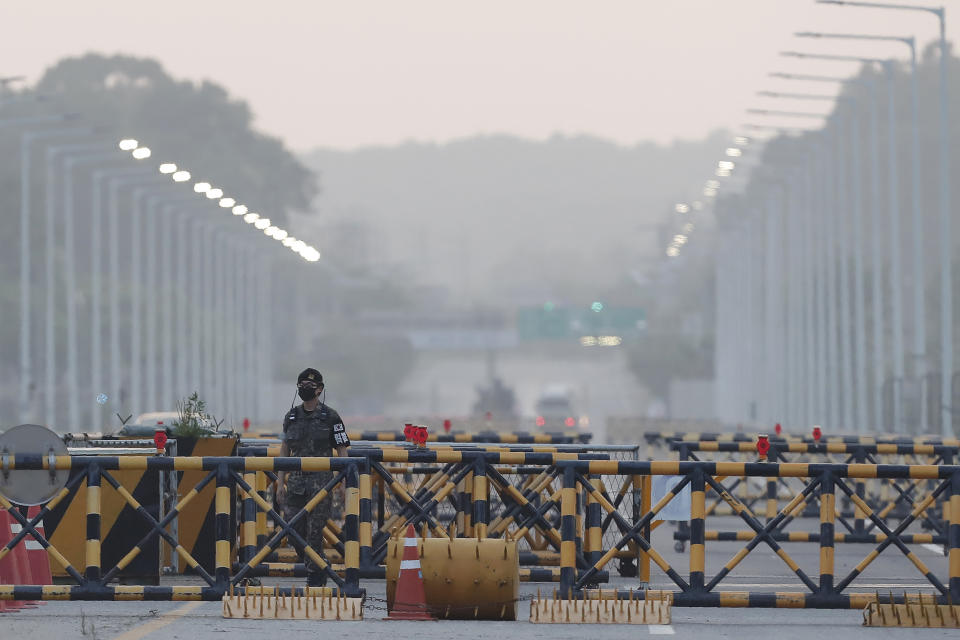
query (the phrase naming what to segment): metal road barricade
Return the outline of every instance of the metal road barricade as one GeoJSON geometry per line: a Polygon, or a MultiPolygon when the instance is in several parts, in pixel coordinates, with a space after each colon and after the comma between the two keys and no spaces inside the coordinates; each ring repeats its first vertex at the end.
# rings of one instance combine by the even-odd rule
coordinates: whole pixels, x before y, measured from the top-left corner
{"type": "MultiPolygon", "coordinates": [[[[0,551],[0,560],[29,536],[41,545],[75,583],[63,585],[0,585],[0,599],[13,600],[220,600],[229,590],[242,593],[244,581],[266,556],[277,549],[284,538],[321,568],[336,585],[323,593],[351,597],[364,595],[359,586],[361,558],[370,558],[369,502],[365,510],[359,495],[362,479],[370,476],[366,458],[294,458],[91,456],[55,456],[52,468],[81,471],[32,518],[27,518],[17,507],[0,495],[0,504],[23,527],[0,551]],[[346,510],[343,529],[343,561],[342,576],[292,528],[337,486],[343,483],[346,491],[346,510]],[[332,471],[334,477],[288,522],[267,503],[248,479],[257,471],[332,471]],[[84,564],[76,567],[36,529],[40,521],[78,486],[82,478],[86,480],[86,524],[84,564]],[[204,584],[197,586],[118,585],[111,582],[158,537],[171,547],[204,584]],[[121,472],[131,470],[169,472],[201,471],[202,478],[158,521],[117,478],[121,472]],[[213,538],[215,553],[214,571],[208,571],[166,528],[209,484],[215,487],[215,516],[213,538]],[[149,531],[113,566],[102,566],[101,504],[104,483],[147,523],[149,531]],[[244,546],[240,565],[234,569],[232,561],[237,535],[230,518],[234,510],[233,492],[238,489],[279,526],[266,543],[244,546]]],[[[51,468],[48,456],[19,454],[4,457],[3,473],[51,468]]],[[[240,529],[249,532],[249,523],[241,521],[240,529]]],[[[288,596],[292,592],[290,587],[280,590],[288,596]]],[[[250,516],[250,509],[243,509],[243,516],[250,516]]],[[[304,589],[293,589],[301,595],[304,589]]]]}
{"type": "MultiPolygon", "coordinates": [[[[875,444],[774,442],[766,455],[771,462],[829,462],[845,464],[881,464],[950,465],[957,459],[958,447],[949,445],[902,443],[875,444]]],[[[883,518],[903,520],[909,516],[918,499],[918,494],[932,489],[931,481],[922,479],[860,479],[854,482],[855,493],[883,518]]],[[[735,478],[722,485],[727,492],[735,493],[748,508],[756,510],[759,502],[768,522],[774,516],[780,505],[793,498],[800,488],[785,478],[756,478],[760,486],[748,488],[748,478],[735,478]]],[[[756,443],[705,441],[698,442],[674,441],[669,444],[681,460],[699,461],[711,455],[720,455],[739,462],[745,457],[756,459],[756,443]]],[[[883,533],[876,533],[876,526],[867,520],[865,513],[844,497],[838,504],[836,516],[844,531],[835,533],[836,541],[876,544],[884,539],[883,533]]],[[[919,522],[924,532],[904,534],[904,541],[919,544],[942,544],[946,543],[947,527],[941,505],[935,504],[925,511],[919,522]]],[[[788,521],[770,533],[778,541],[803,542],[819,542],[819,534],[815,532],[784,532],[788,521]]],[[[706,531],[707,540],[743,540],[752,537],[751,531],[706,531]]],[[[721,515],[733,512],[717,494],[708,506],[707,513],[721,515]]],[[[674,536],[679,550],[690,537],[690,528],[681,521],[674,536]]],[[[809,504],[807,509],[797,513],[795,517],[817,517],[817,511],[809,504]]]]}
{"type": "MultiPolygon", "coordinates": [[[[530,567],[526,576],[559,581],[560,592],[567,598],[585,594],[606,580],[611,560],[635,556],[640,567],[652,561],[676,589],[647,591],[647,598],[671,599],[675,606],[738,606],[860,608],[878,600],[876,593],[853,593],[858,576],[887,548],[897,548],[930,584],[938,602],[960,602],[960,465],[906,465],[609,460],[607,454],[492,450],[468,447],[419,448],[356,447],[347,458],[76,456],[12,455],[2,459],[3,473],[52,468],[77,470],[86,483],[86,537],[83,564],[73,564],[36,529],[39,521],[71,493],[70,483],[30,519],[3,497],[0,503],[23,528],[0,551],[0,559],[29,537],[37,541],[74,581],[68,585],[0,585],[0,600],[218,600],[231,591],[242,594],[247,580],[266,567],[285,539],[324,570],[334,585],[324,593],[356,597],[364,593],[360,580],[383,577],[382,564],[392,532],[412,524],[429,536],[499,537],[517,541],[542,539],[557,559],[557,567],[530,567]],[[782,593],[722,592],[715,590],[746,556],[764,543],[794,572],[800,590],[782,593]],[[201,580],[200,586],[114,585],[119,572],[157,538],[171,547],[201,580]],[[161,519],[151,515],[116,477],[125,470],[200,472],[204,476],[161,519]],[[215,550],[214,571],[208,571],[167,531],[167,526],[206,486],[214,486],[215,524],[211,537],[215,550]],[[745,544],[715,575],[706,575],[707,491],[715,491],[752,532],[745,544]],[[651,533],[656,517],[687,484],[691,490],[689,571],[685,577],[653,547],[651,533]],[[114,491],[140,516],[150,530],[112,566],[102,564],[101,495],[114,491]],[[299,513],[286,521],[264,497],[265,484],[257,477],[279,471],[333,471],[333,476],[299,513]],[[835,536],[838,497],[847,499],[879,533],[874,547],[847,575],[835,575],[834,547],[847,541],[835,536]],[[767,520],[724,487],[725,480],[745,478],[791,478],[802,485],[794,497],[767,520]],[[905,518],[894,524],[858,493],[856,482],[874,479],[930,482],[905,518]],[[934,505],[950,505],[945,538],[948,575],[936,575],[910,549],[910,530],[934,505]],[[325,560],[292,527],[339,486],[344,487],[344,519],[330,528],[327,548],[340,555],[340,563],[325,560]],[[818,512],[819,573],[806,574],[780,544],[777,536],[811,502],[818,512]],[[635,508],[632,486],[649,487],[653,475],[679,476],[679,483],[653,505],[648,499],[635,508]],[[616,503],[605,479],[629,480],[630,509],[616,503]],[[377,514],[378,484],[397,498],[397,506],[390,513],[377,514]],[[396,479],[398,471],[429,469],[414,488],[396,479]],[[259,514],[276,523],[274,530],[259,531],[259,514]],[[617,540],[603,544],[605,520],[617,540]],[[504,475],[504,470],[523,479],[518,486],[504,475]],[[238,528],[231,526],[230,515],[238,508],[238,528]]],[[[278,594],[303,593],[303,588],[285,587],[278,594]]],[[[635,598],[637,592],[622,592],[616,597],[635,598]]],[[[526,552],[536,557],[540,550],[530,547],[526,552]]]]}
{"type": "MultiPolygon", "coordinates": [[[[898,549],[936,591],[934,600],[940,603],[960,602],[960,466],[944,465],[809,464],[791,463],[558,461],[563,481],[561,508],[563,514],[560,591],[566,598],[575,598],[589,586],[596,572],[602,571],[618,550],[634,540],[678,588],[671,592],[674,606],[834,608],[863,608],[870,602],[885,602],[898,597],[849,591],[859,575],[890,545],[898,549]],[[586,571],[578,571],[575,534],[576,498],[577,487],[591,488],[590,476],[610,473],[682,476],[678,484],[635,522],[623,522],[629,531],[586,571]],[[686,579],[656,551],[642,529],[688,484],[691,489],[689,572],[686,579]],[[835,508],[837,493],[850,499],[886,537],[845,576],[835,576],[834,547],[835,508]],[[753,532],[753,537],[709,580],[705,568],[707,487],[716,490],[753,532]],[[802,591],[767,593],[716,591],[716,587],[761,543],[767,544],[795,575],[802,591]],[[915,505],[909,516],[892,529],[850,486],[856,480],[874,478],[918,479],[934,481],[936,487],[915,505]],[[943,495],[949,501],[951,517],[947,539],[948,576],[937,576],[908,547],[903,532],[943,495]],[[802,478],[804,488],[766,524],[724,488],[719,480],[733,477],[802,478]],[[812,498],[819,501],[819,575],[809,577],[770,534],[812,498]]],[[[606,511],[614,512],[598,493],[594,495],[606,511]]],[[[646,597],[663,597],[663,591],[648,591],[646,597]]]]}
{"type": "MultiPolygon", "coordinates": [[[[461,537],[507,537],[516,534],[523,581],[558,581],[559,542],[541,518],[525,528],[517,523],[523,516],[522,509],[506,488],[511,485],[527,501],[537,505],[549,503],[555,478],[548,467],[557,459],[553,454],[576,455],[584,459],[637,459],[637,446],[431,444],[428,450],[443,454],[437,458],[400,442],[356,442],[351,449],[351,455],[381,457],[380,449],[390,452],[384,461],[373,464],[371,499],[374,512],[374,565],[361,568],[365,577],[383,576],[382,561],[390,535],[407,524],[426,525],[433,535],[451,535],[461,537]],[[524,457],[520,464],[500,464],[490,456],[483,457],[483,464],[489,467],[479,477],[488,479],[482,497],[476,487],[478,475],[474,467],[477,453],[540,453],[524,457]],[[477,522],[475,515],[476,502],[487,502],[488,523],[477,522]],[[413,450],[422,462],[397,462],[413,450]],[[421,517],[422,511],[430,514],[430,520],[421,517]],[[446,462],[433,464],[434,459],[446,462]]],[[[634,479],[609,476],[599,481],[601,491],[629,518],[642,506],[642,486],[634,484],[634,479]]],[[[305,568],[286,551],[269,556],[257,575],[304,576],[305,568]]],[[[599,552],[617,539],[618,532],[612,518],[603,518],[600,528],[583,531],[588,554],[599,552]]],[[[619,554],[620,575],[638,576],[638,549],[619,554]]],[[[279,444],[257,445],[246,441],[239,451],[244,455],[264,456],[279,453],[279,444]]],[[[331,521],[329,528],[331,543],[338,547],[336,524],[331,521]]],[[[583,502],[587,509],[595,509],[584,494],[583,502]]],[[[333,558],[339,551],[331,547],[333,558]]]]}
{"type": "MultiPolygon", "coordinates": [[[[428,436],[428,442],[435,443],[457,443],[544,444],[588,444],[592,438],[592,434],[584,432],[564,433],[497,432],[493,431],[469,433],[460,432],[444,433],[431,432],[428,436]]],[[[349,431],[348,436],[352,442],[364,441],[377,442],[393,442],[406,440],[403,431],[349,431]]],[[[280,432],[263,432],[256,437],[265,438],[276,438],[280,437],[280,432]]]]}
{"type": "Polygon", "coordinates": [[[848,444],[939,444],[951,446],[960,446],[960,440],[936,435],[908,436],[893,434],[853,435],[846,434],[824,435],[819,439],[815,439],[811,434],[800,434],[784,432],[779,435],[773,433],[719,432],[646,431],[642,435],[648,447],[668,451],[671,441],[694,442],[756,442],[759,435],[765,435],[773,442],[799,442],[811,444],[843,443],[848,444]]]}

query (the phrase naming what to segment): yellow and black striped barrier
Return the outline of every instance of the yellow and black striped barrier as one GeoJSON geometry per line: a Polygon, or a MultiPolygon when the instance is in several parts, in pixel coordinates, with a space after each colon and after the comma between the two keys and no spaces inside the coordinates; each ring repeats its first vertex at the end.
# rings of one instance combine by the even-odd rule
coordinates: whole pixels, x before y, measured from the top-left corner
{"type": "Polygon", "coordinates": [[[31,520],[1,495],[0,503],[22,527],[20,533],[0,550],[0,560],[28,537],[38,541],[52,559],[76,584],[51,587],[36,585],[0,585],[0,599],[143,600],[221,599],[228,588],[242,590],[241,581],[287,537],[298,551],[310,557],[337,585],[331,593],[355,597],[363,594],[359,586],[360,545],[361,541],[359,484],[362,469],[368,474],[367,461],[359,458],[294,458],[270,459],[269,465],[255,459],[236,457],[57,456],[51,463],[47,456],[29,455],[4,456],[2,472],[54,467],[78,472],[58,495],[31,520]],[[318,550],[312,549],[292,527],[295,520],[302,518],[342,482],[347,494],[342,577],[331,569],[318,550]],[[288,523],[258,493],[255,472],[266,470],[334,470],[333,479],[288,523]],[[207,584],[199,587],[146,585],[132,588],[109,584],[157,539],[163,540],[207,584]],[[204,476],[159,520],[116,477],[127,470],[202,471],[204,476]],[[167,530],[172,521],[211,484],[215,487],[213,541],[216,561],[213,572],[207,572],[198,560],[167,530]],[[38,523],[84,482],[86,532],[81,572],[58,548],[37,531],[38,523]],[[102,508],[104,483],[149,527],[149,533],[123,550],[124,554],[116,563],[104,564],[101,551],[103,547],[102,508]],[[245,500],[250,500],[278,524],[279,530],[263,545],[249,543],[256,530],[245,522],[255,516],[248,507],[242,510],[243,560],[234,572],[234,493],[239,487],[245,500]]]}
{"type": "MultiPolygon", "coordinates": [[[[858,444],[837,442],[828,443],[776,442],[771,444],[766,456],[773,462],[790,462],[789,455],[809,460],[821,457],[829,462],[834,455],[843,455],[845,463],[864,464],[893,459],[933,465],[951,465],[956,458],[958,447],[938,444],[892,443],[858,444]]],[[[858,479],[855,483],[856,494],[876,511],[882,512],[884,517],[906,517],[914,504],[914,490],[927,488],[928,481],[906,479],[905,483],[898,483],[896,479],[886,478],[879,483],[858,479]]],[[[696,441],[691,442],[676,440],[670,443],[671,449],[677,453],[680,460],[701,460],[704,452],[753,457],[757,456],[756,443],[740,442],[696,441]]],[[[846,530],[845,542],[875,542],[878,534],[870,534],[876,525],[868,523],[862,510],[855,508],[851,511],[835,510],[835,521],[846,530]]],[[[765,496],[740,494],[746,505],[752,509],[759,500],[766,499],[766,517],[768,521],[777,511],[781,487],[785,492],[785,499],[795,496],[796,490],[780,478],[768,478],[765,496]]],[[[922,518],[923,526],[934,531],[933,542],[942,544],[947,536],[942,510],[935,508],[925,512],[922,518]]],[[[681,521],[674,536],[680,550],[690,537],[689,526],[681,521]]],[[[794,536],[791,541],[819,542],[819,535],[794,536]]],[[[715,532],[719,539],[736,539],[737,532],[715,532]]],[[[819,517],[817,511],[799,510],[793,517],[807,516],[819,517]]],[[[721,498],[716,498],[707,511],[716,513],[720,511],[721,498]]],[[[770,535],[783,540],[783,531],[777,530],[770,535]]],[[[726,490],[731,491],[740,484],[741,479],[737,479],[726,490]]],[[[792,522],[792,517],[783,522],[784,527],[792,522]]]]}
{"type": "Polygon", "coordinates": [[[412,524],[435,536],[449,536],[457,518],[438,508],[468,491],[470,500],[457,504],[455,511],[469,518],[473,535],[526,539],[534,532],[546,546],[532,549],[538,561],[559,563],[546,570],[531,567],[527,578],[558,580],[561,594],[579,594],[605,579],[609,561],[635,552],[656,565],[678,588],[671,593],[675,606],[753,606],[844,607],[860,601],[849,589],[879,554],[889,547],[898,548],[935,590],[938,601],[960,600],[960,467],[952,465],[908,465],[608,460],[588,454],[495,451],[369,450],[371,454],[329,458],[58,456],[16,454],[2,458],[2,473],[52,468],[75,470],[79,475],[44,509],[48,510],[86,481],[86,536],[82,562],[74,563],[36,531],[37,519],[28,519],[10,502],[0,502],[23,527],[17,537],[0,550],[0,559],[26,538],[36,539],[77,584],[60,586],[8,585],[0,587],[0,599],[219,599],[232,587],[240,589],[245,579],[274,568],[270,564],[284,538],[325,571],[334,584],[333,593],[351,596],[362,592],[360,585],[380,563],[380,542],[396,528],[412,524]],[[196,587],[143,586],[132,589],[107,584],[156,538],[171,548],[205,583],[196,587]],[[805,590],[781,594],[719,593],[715,590],[751,551],[765,544],[789,567],[805,590]],[[686,577],[652,546],[650,531],[658,514],[688,484],[691,490],[691,550],[686,577]],[[148,471],[198,471],[203,477],[161,518],[155,517],[116,476],[129,469],[148,471]],[[182,509],[209,487],[214,491],[215,524],[212,536],[216,553],[214,571],[206,571],[167,529],[182,509]],[[754,533],[739,552],[711,577],[705,569],[706,548],[712,537],[707,528],[706,492],[713,490],[754,533]],[[330,479],[293,519],[284,519],[263,496],[257,479],[267,473],[296,470],[332,472],[330,479]],[[870,478],[930,481],[930,492],[916,500],[908,517],[893,526],[857,493],[855,481],[870,478]],[[116,493],[149,528],[149,532],[114,565],[104,564],[101,519],[103,495],[116,493]],[[851,541],[835,531],[837,494],[850,501],[877,530],[874,549],[847,574],[837,574],[834,547],[851,541]],[[338,486],[345,490],[343,526],[330,529],[342,550],[336,567],[292,528],[338,486]],[[759,517],[721,483],[728,478],[794,478],[803,480],[803,490],[768,519],[759,517]],[[819,572],[808,575],[781,546],[778,530],[808,502],[818,504],[819,572]],[[936,575],[907,546],[922,540],[907,530],[928,510],[946,503],[950,517],[945,543],[949,559],[947,576],[936,575]],[[632,515],[617,507],[601,481],[611,475],[626,478],[618,497],[642,486],[651,475],[680,475],[680,483],[654,504],[647,498],[632,515]],[[390,463],[441,466],[409,491],[389,472],[390,463]],[[374,527],[374,486],[393,492],[401,506],[383,521],[386,529],[374,527]],[[497,469],[501,466],[541,466],[541,473],[526,475],[517,487],[497,469]],[[261,511],[278,526],[262,540],[255,521],[261,511]],[[597,540],[605,519],[620,536],[611,546],[597,540]],[[231,525],[230,516],[237,504],[233,494],[239,496],[239,528],[231,525]]]}
{"type": "MultiPolygon", "coordinates": [[[[489,443],[512,444],[586,444],[590,442],[593,434],[580,432],[559,433],[502,432],[488,431],[472,433],[459,432],[445,433],[432,432],[428,436],[427,441],[431,443],[489,443]]],[[[348,436],[352,442],[364,441],[381,442],[406,442],[406,436],[403,431],[348,431],[348,436]]],[[[256,435],[261,438],[278,438],[281,434],[264,432],[256,435]]]]}
{"type": "MultiPolygon", "coordinates": [[[[960,513],[951,507],[960,507],[960,467],[952,465],[899,465],[701,462],[563,462],[557,463],[563,469],[564,491],[561,497],[561,510],[565,514],[575,507],[575,488],[579,485],[590,492],[592,485],[586,474],[627,473],[682,476],[681,482],[636,522],[624,524],[629,527],[626,535],[578,578],[574,578],[575,565],[571,557],[561,554],[560,592],[570,597],[582,591],[591,581],[593,573],[601,569],[633,538],[679,589],[672,594],[676,606],[780,606],[836,608],[865,606],[864,594],[846,593],[848,587],[888,546],[899,549],[937,592],[936,601],[946,603],[960,599],[960,513]],[[718,593],[713,589],[760,543],[766,543],[795,574],[809,592],[784,594],[718,593]],[[705,558],[702,550],[706,545],[704,494],[707,485],[720,494],[754,533],[747,543],[709,582],[705,582],[705,558]],[[686,580],[655,550],[640,532],[688,483],[691,487],[691,546],[689,575],[686,580]],[[917,478],[937,480],[936,486],[895,529],[891,529],[845,480],[859,478],[917,478]],[[876,548],[845,576],[837,580],[835,574],[835,495],[839,489],[884,534],[876,548]],[[719,483],[717,478],[732,476],[805,478],[805,488],[768,522],[763,523],[719,483]],[[820,505],[819,574],[815,580],[806,574],[770,534],[806,500],[814,496],[820,505]],[[943,495],[949,495],[951,519],[947,538],[948,576],[942,581],[906,545],[913,541],[904,536],[905,529],[943,495]]],[[[563,543],[569,545],[575,541],[571,528],[563,528],[563,543]]],[[[603,507],[613,513],[613,509],[601,495],[594,495],[603,507]]]]}

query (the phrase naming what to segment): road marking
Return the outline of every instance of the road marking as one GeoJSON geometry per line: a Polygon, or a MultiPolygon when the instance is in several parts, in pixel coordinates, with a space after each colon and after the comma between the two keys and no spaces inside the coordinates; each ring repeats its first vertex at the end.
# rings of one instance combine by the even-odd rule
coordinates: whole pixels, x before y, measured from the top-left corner
{"type": "Polygon", "coordinates": [[[113,638],[112,640],[139,640],[147,635],[168,625],[174,622],[200,606],[204,603],[200,601],[193,601],[149,621],[142,625],[133,628],[113,638]]]}
{"type": "Polygon", "coordinates": [[[675,631],[671,625],[648,625],[648,630],[651,635],[674,635],[675,631]]]}
{"type": "Polygon", "coordinates": [[[943,555],[944,551],[943,547],[941,545],[931,544],[922,544],[921,546],[926,549],[938,555],[943,555]]]}

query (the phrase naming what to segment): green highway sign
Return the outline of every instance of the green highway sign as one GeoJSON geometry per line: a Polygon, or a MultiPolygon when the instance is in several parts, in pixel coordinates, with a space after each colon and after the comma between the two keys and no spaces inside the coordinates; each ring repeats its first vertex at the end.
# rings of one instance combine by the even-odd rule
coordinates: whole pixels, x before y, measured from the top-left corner
{"type": "Polygon", "coordinates": [[[520,308],[517,312],[516,323],[518,337],[522,341],[578,339],[586,335],[598,336],[605,335],[614,335],[623,338],[635,337],[646,329],[646,317],[643,309],[636,307],[621,307],[594,301],[591,305],[584,307],[561,306],[548,303],[541,306],[520,308]]]}

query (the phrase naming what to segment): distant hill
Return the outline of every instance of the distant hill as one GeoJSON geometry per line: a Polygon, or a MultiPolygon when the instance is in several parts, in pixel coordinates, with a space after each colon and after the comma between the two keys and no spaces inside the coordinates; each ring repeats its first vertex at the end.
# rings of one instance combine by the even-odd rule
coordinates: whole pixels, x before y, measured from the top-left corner
{"type": "Polygon", "coordinates": [[[425,285],[446,288],[450,302],[522,303],[546,297],[561,298],[594,288],[603,289],[660,248],[654,241],[653,226],[666,218],[674,201],[695,199],[729,137],[721,131],[699,141],[676,143],[666,148],[649,143],[626,147],[593,137],[555,136],[543,142],[507,136],[479,136],[439,145],[415,143],[348,151],[320,149],[302,155],[304,162],[320,174],[321,193],[315,205],[321,215],[298,219],[293,229],[318,241],[326,259],[349,269],[390,269],[425,285]]]}

